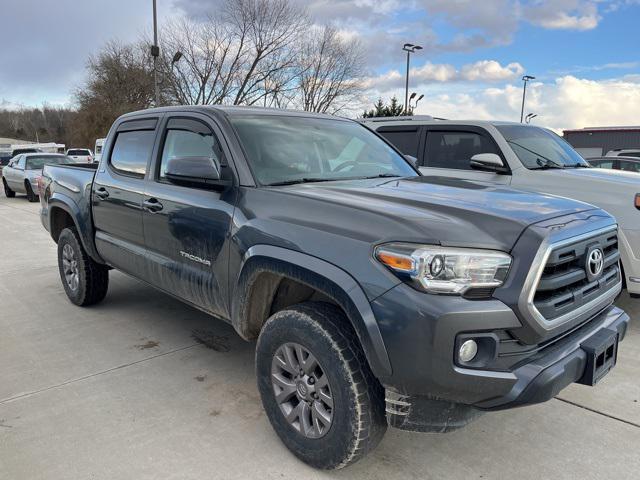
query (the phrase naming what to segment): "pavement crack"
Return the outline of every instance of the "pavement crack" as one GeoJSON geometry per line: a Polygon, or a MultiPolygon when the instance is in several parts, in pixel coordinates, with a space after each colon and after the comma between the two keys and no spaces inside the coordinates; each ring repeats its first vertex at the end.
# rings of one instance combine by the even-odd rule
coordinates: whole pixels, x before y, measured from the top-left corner
{"type": "Polygon", "coordinates": [[[91,378],[109,373],[118,370],[132,366],[181,351],[200,346],[200,343],[194,343],[189,345],[154,355],[135,361],[120,365],[104,370],[73,379],[54,385],[10,397],[0,400],[0,405],[7,404],[17,400],[29,397],[51,390],[75,383],[91,378]]]}
{"type": "Polygon", "coordinates": [[[618,421],[637,428],[640,428],[640,424],[612,415],[608,414],[586,406],[579,404],[575,402],[558,397],[555,397],[555,399],[565,403],[576,407],[581,408],[596,414],[618,421]]]}

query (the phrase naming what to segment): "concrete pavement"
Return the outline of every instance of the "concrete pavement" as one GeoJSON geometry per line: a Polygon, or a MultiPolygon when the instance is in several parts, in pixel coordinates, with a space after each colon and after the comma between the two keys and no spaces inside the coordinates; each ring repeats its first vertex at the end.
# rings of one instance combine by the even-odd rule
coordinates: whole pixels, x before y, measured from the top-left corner
{"type": "Polygon", "coordinates": [[[640,301],[623,297],[619,304],[633,316],[631,331],[620,348],[619,365],[596,389],[575,385],[543,405],[486,415],[466,429],[446,435],[423,435],[389,430],[380,447],[360,463],[340,472],[318,472],[298,462],[279,442],[262,411],[255,381],[253,362],[254,345],[242,341],[229,326],[115,271],[111,275],[111,287],[104,303],[84,310],[67,301],[57,272],[55,246],[38,221],[38,204],[29,204],[22,195],[10,200],[0,194],[0,480],[108,479],[303,478],[432,479],[637,479],[640,461],[640,301]]]}

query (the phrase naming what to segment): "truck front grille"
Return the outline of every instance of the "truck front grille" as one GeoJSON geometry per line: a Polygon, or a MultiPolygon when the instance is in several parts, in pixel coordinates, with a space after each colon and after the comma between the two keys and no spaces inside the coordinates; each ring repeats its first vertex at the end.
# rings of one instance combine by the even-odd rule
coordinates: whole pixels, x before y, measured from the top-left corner
{"type": "Polygon", "coordinates": [[[543,319],[550,322],[587,304],[599,298],[620,283],[621,277],[619,262],[618,239],[616,230],[612,230],[554,248],[550,252],[536,288],[532,303],[543,319]],[[598,258],[602,258],[602,272],[594,274],[599,264],[598,258]]]}

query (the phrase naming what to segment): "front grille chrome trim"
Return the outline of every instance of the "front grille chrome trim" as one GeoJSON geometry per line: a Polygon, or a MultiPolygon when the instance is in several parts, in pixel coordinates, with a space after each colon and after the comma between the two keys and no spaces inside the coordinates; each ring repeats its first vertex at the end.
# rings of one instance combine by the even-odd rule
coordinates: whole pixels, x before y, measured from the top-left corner
{"type": "Polygon", "coordinates": [[[528,312],[535,321],[546,331],[551,331],[593,309],[595,313],[614,301],[622,289],[622,275],[620,275],[621,280],[613,287],[607,290],[601,295],[582,305],[576,309],[549,321],[539,312],[534,303],[536,291],[550,255],[556,249],[611,232],[617,232],[617,225],[607,227],[592,231],[557,242],[553,243],[545,241],[538,250],[524,284],[518,305],[521,312],[528,312]]]}

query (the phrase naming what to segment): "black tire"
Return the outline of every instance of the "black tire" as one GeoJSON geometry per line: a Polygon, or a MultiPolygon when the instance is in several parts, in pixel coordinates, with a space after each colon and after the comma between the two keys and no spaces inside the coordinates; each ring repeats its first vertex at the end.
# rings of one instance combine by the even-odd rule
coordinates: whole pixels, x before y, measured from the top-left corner
{"type": "Polygon", "coordinates": [[[7,183],[5,179],[3,177],[3,184],[5,196],[8,198],[14,198],[15,196],[15,192],[12,190],[10,188],[7,183]]]}
{"type": "MultiPolygon", "coordinates": [[[[256,355],[256,366],[259,390],[266,413],[277,434],[290,451],[304,462],[316,468],[329,470],[343,468],[357,461],[376,447],[384,435],[387,425],[384,410],[384,390],[371,371],[357,337],[344,313],[330,303],[310,302],[290,307],[271,316],[265,324],[258,339],[256,355]],[[272,382],[272,365],[276,365],[274,358],[282,352],[285,345],[301,346],[316,358],[321,370],[327,377],[333,408],[326,409],[332,417],[330,424],[320,438],[311,438],[298,430],[302,428],[302,416],[298,417],[298,427],[288,421],[276,398],[276,388],[272,382]]],[[[290,395],[290,402],[300,402],[300,390],[296,389],[295,393],[290,395]]],[[[311,399],[305,403],[313,405],[320,400],[311,399]]],[[[320,398],[314,393],[314,398],[320,398]]]]}
{"type": "Polygon", "coordinates": [[[32,203],[36,202],[39,200],[39,196],[34,192],[31,185],[29,181],[25,181],[25,187],[27,198],[28,201],[32,203]]]}
{"type": "Polygon", "coordinates": [[[58,240],[58,263],[61,280],[66,293],[70,301],[79,306],[87,306],[95,304],[103,300],[108,290],[108,268],[104,265],[96,263],[86,252],[81,244],[76,228],[65,228],[61,233],[58,240]],[[75,272],[75,280],[73,275],[75,272]]]}

